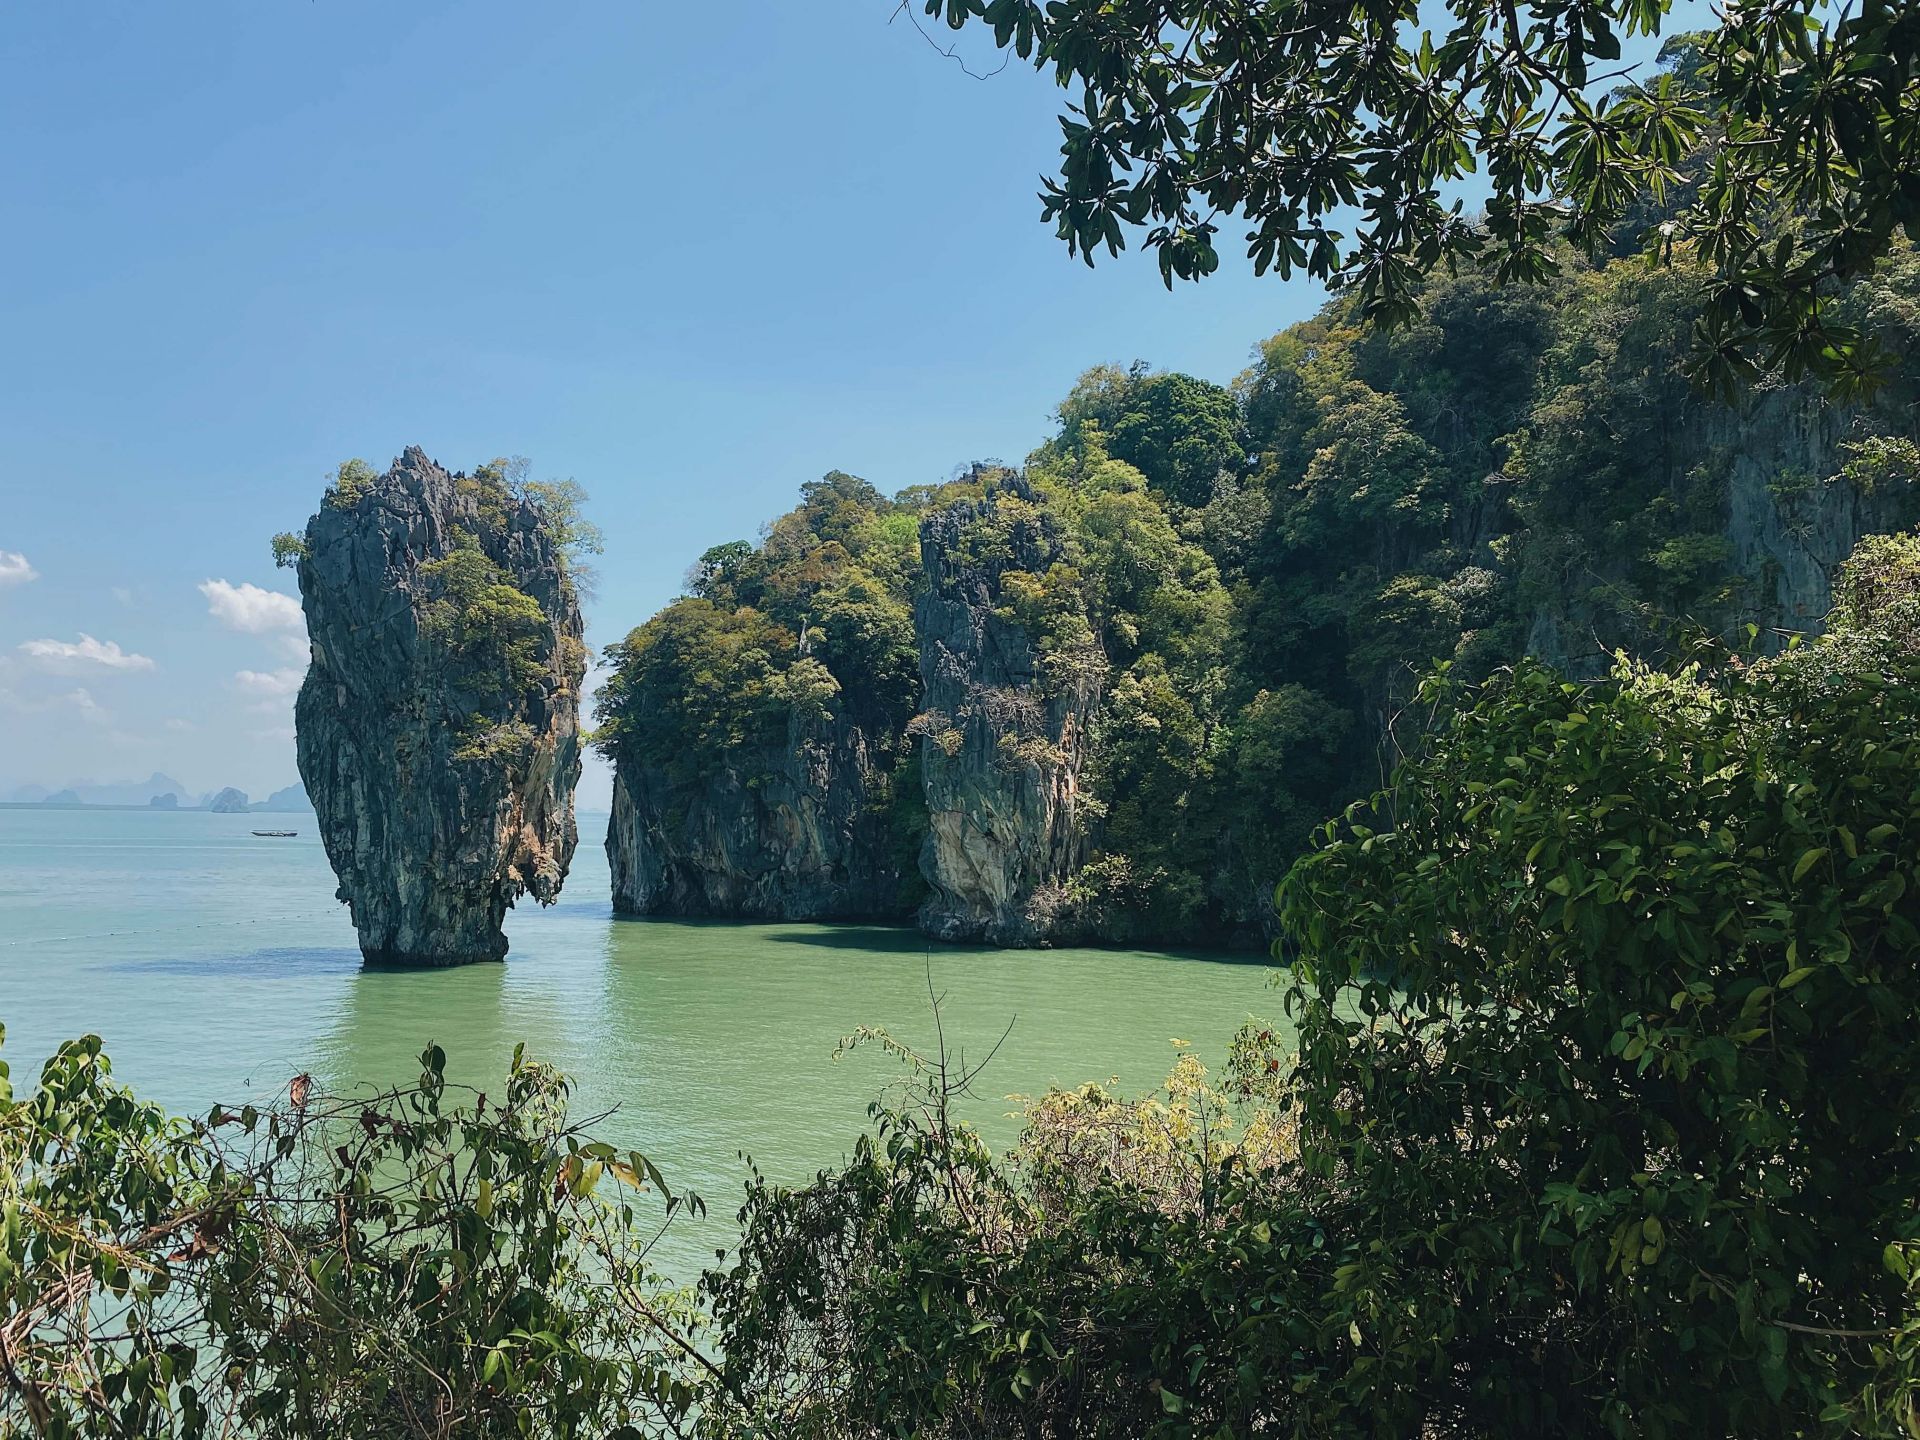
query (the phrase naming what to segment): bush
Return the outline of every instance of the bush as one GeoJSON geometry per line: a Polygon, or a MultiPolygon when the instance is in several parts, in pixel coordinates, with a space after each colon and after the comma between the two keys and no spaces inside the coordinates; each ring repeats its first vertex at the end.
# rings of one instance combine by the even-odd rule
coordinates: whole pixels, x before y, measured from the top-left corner
{"type": "Polygon", "coordinates": [[[1279,896],[1294,961],[1283,999],[1299,1030],[1297,1059],[1255,1045],[1241,1099],[1264,1109],[1260,1145],[1219,1145],[1220,1127],[1195,1124],[1191,1075],[1160,1101],[1130,1106],[1096,1088],[1045,1099],[1011,1162],[996,1162],[947,1112],[954,1079],[933,1068],[919,1104],[888,1107],[849,1165],[797,1190],[753,1189],[739,1264],[708,1282],[728,1375],[792,1436],[1890,1435],[1916,1426],[1920,1161],[1920,897],[1910,888],[1920,848],[1920,659],[1843,640],[1777,661],[1657,670],[1630,665],[1585,686],[1528,663],[1474,689],[1437,675],[1418,698],[1435,720],[1425,747],[1375,800],[1328,828],[1279,896]]]}
{"type": "Polygon", "coordinates": [[[1296,944],[1302,1154],[1370,1216],[1337,1299],[1364,1337],[1363,1357],[1324,1398],[1328,1420],[1357,1427],[1369,1416],[1483,1432],[1783,1435],[1842,1430],[1907,1299],[1883,1256],[1916,1232],[1920,898],[1908,889],[1920,844],[1920,665],[1813,677],[1796,663],[1663,673],[1624,664],[1606,682],[1581,687],[1527,664],[1476,694],[1431,681],[1423,698],[1448,714],[1428,756],[1403,768],[1371,813],[1354,813],[1283,885],[1283,915],[1296,944]]]}
{"type": "Polygon", "coordinates": [[[52,1436],[450,1437],[690,1434],[702,1364],[688,1336],[686,1304],[647,1273],[644,1240],[659,1218],[635,1216],[633,1193],[655,1186],[670,1218],[683,1207],[645,1157],[588,1141],[567,1119],[567,1083],[552,1070],[517,1057],[496,1098],[448,1086],[439,1048],[427,1050],[416,1086],[362,1098],[322,1096],[303,1075],[274,1110],[217,1108],[201,1123],[171,1117],[115,1084],[97,1036],[63,1045],[30,1100],[14,1101],[0,1082],[0,1433],[52,1436]]]}

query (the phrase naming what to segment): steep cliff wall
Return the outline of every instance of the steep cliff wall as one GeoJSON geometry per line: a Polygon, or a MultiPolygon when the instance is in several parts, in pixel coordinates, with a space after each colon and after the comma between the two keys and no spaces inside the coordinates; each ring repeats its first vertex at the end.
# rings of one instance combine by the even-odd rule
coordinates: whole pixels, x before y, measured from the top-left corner
{"type": "MultiPolygon", "coordinates": [[[[1693,397],[1684,423],[1673,427],[1663,465],[1669,490],[1690,483],[1711,493],[1714,592],[1683,611],[1696,624],[1731,633],[1753,624],[1761,650],[1779,651],[1791,636],[1820,634],[1833,603],[1833,577],[1862,536],[1907,528],[1920,518],[1920,496],[1904,474],[1878,486],[1853,463],[1861,445],[1906,429],[1897,407],[1878,412],[1834,404],[1804,387],[1772,386],[1735,407],[1693,397]]],[[[1638,638],[1607,622],[1613,599],[1633,584],[1632,577],[1623,571],[1601,577],[1618,588],[1595,604],[1595,587],[1571,584],[1527,617],[1527,651],[1578,675],[1598,674],[1610,661],[1595,639],[1631,644],[1638,638]]],[[[1659,535],[1662,520],[1649,515],[1646,533],[1659,535]]]]}
{"type": "Polygon", "coordinates": [[[1845,475],[1848,442],[1887,431],[1885,423],[1868,423],[1855,411],[1820,403],[1800,391],[1782,390],[1765,395],[1742,414],[1721,411],[1710,431],[1708,441],[1725,455],[1728,499],[1726,525],[1730,568],[1743,579],[1742,604],[1753,622],[1779,639],[1779,632],[1819,632],[1833,605],[1833,579],[1862,536],[1904,527],[1916,518],[1914,496],[1908,483],[1876,488],[1845,475]]]}
{"type": "Polygon", "coordinates": [[[892,918],[902,914],[903,856],[890,828],[886,797],[890,756],[879,752],[860,726],[842,718],[816,719],[793,716],[783,743],[747,751],[693,778],[676,780],[668,769],[629,755],[618,762],[607,844],[617,913],[773,919],[892,918]]]}
{"type": "Polygon", "coordinates": [[[1013,473],[981,475],[980,494],[933,509],[922,521],[920,543],[925,582],[914,611],[920,649],[923,710],[918,720],[928,819],[920,867],[932,891],[919,916],[922,928],[939,939],[1028,945],[1055,934],[1063,919],[1063,889],[1087,851],[1079,795],[1089,724],[1099,705],[1105,669],[1096,656],[1066,656],[1022,619],[1008,592],[1009,577],[1041,577],[1063,557],[1061,528],[1024,479],[1013,473]]]}
{"type": "Polygon", "coordinates": [[[329,856],[369,963],[442,966],[504,957],[503,913],[525,892],[549,904],[560,892],[577,840],[572,795],[580,772],[578,705],[585,664],[580,612],[558,549],[536,506],[513,493],[494,474],[453,475],[412,447],[382,476],[344,472],[307,528],[298,573],[313,657],[296,706],[298,764],[329,856]]]}
{"type": "Polygon", "coordinates": [[[711,548],[689,572],[689,591],[608,650],[611,673],[597,700],[598,744],[615,765],[614,811],[607,838],[616,909],[623,913],[771,919],[906,918],[918,901],[919,780],[906,730],[919,696],[911,601],[920,573],[915,506],[887,499],[859,478],[836,471],[802,487],[802,504],[764,528],[759,544],[738,540],[711,548]]]}

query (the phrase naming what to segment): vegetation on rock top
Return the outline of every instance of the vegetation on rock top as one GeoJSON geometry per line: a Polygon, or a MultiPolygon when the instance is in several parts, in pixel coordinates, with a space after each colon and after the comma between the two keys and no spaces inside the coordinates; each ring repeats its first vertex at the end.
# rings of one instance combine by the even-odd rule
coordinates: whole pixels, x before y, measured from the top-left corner
{"type": "MultiPolygon", "coordinates": [[[[1233,390],[1142,368],[1091,370],[1060,406],[1058,430],[1025,463],[1029,500],[996,488],[992,467],[887,500],[866,483],[831,475],[755,544],[716,546],[690,574],[690,594],[608,653],[616,672],[601,705],[608,751],[689,778],[709,766],[754,767],[796,709],[839,716],[855,705],[885,745],[907,720],[928,745],[957,745],[956,717],[923,714],[915,656],[915,524],[995,492],[952,538],[944,563],[992,573],[993,612],[1028,635],[1043,657],[1038,698],[1089,679],[1101,694],[1079,793],[1086,862],[1064,877],[1057,932],[1115,941],[1217,940],[1271,929],[1266,896],[1319,821],[1376,784],[1399,751],[1419,675],[1436,658],[1477,679],[1530,652],[1583,679],[1606,673],[1616,652],[1670,654],[1692,634],[1736,638],[1753,623],[1769,649],[1824,623],[1828,573],[1862,529],[1896,530],[1920,518],[1912,380],[1897,375],[1870,401],[1840,407],[1814,389],[1774,381],[1736,407],[1700,393],[1684,377],[1689,337],[1701,314],[1694,274],[1568,256],[1554,283],[1518,289],[1474,273],[1424,284],[1421,319],[1390,332],[1364,327],[1350,297],[1265,342],[1233,390]],[[1009,532],[1028,507],[1049,517],[1066,548],[1041,574],[1003,566],[1009,532]]],[[[1832,310],[1896,353],[1920,347],[1920,259],[1902,248],[1876,276],[1832,297],[1832,310]]],[[[1006,761],[1046,766],[1052,741],[1008,724],[1006,761]]],[[[904,745],[890,772],[907,782],[904,745]]]]}

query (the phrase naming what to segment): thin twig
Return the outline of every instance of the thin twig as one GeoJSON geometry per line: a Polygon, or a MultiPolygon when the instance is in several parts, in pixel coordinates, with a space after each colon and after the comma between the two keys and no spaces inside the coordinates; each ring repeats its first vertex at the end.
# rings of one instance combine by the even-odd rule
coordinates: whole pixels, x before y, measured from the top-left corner
{"type": "Polygon", "coordinates": [[[935,38],[928,33],[910,7],[910,0],[901,0],[887,20],[890,26],[900,15],[905,14],[922,39],[942,57],[951,60],[970,78],[981,81],[992,79],[1006,69],[1012,58],[1012,50],[1007,51],[998,67],[986,72],[975,72],[951,44],[942,50],[935,38]]]}

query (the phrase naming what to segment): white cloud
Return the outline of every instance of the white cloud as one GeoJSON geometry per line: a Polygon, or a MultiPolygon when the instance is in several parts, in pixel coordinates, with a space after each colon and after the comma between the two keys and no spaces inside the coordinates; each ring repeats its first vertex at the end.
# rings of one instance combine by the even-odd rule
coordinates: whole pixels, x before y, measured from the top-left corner
{"type": "Polygon", "coordinates": [[[110,718],[108,712],[98,704],[86,688],[78,688],[59,697],[57,703],[63,703],[70,706],[79,712],[81,718],[90,723],[104,723],[110,718]]]}
{"type": "Polygon", "coordinates": [[[119,670],[151,670],[156,668],[154,660],[142,655],[123,651],[116,642],[103,642],[82,631],[77,643],[45,639],[25,641],[18,647],[21,651],[55,668],[65,668],[76,665],[96,665],[119,670]]]}
{"type": "Polygon", "coordinates": [[[38,573],[22,553],[0,550],[0,588],[28,583],[38,578],[38,573]]]}
{"type": "Polygon", "coordinates": [[[20,695],[10,690],[0,689],[0,708],[19,714],[46,714],[71,710],[77,712],[81,719],[91,724],[110,723],[111,713],[99,704],[86,688],[76,688],[67,692],[33,697],[20,695]]]}
{"type": "Polygon", "coordinates": [[[305,673],[297,668],[284,668],[269,672],[261,672],[243,668],[234,675],[236,685],[244,692],[264,700],[281,700],[292,696],[299,690],[305,673]]]}
{"type": "Polygon", "coordinates": [[[295,597],[246,583],[236,586],[223,579],[209,579],[197,587],[208,600],[210,613],[230,629],[247,633],[263,634],[300,627],[304,622],[300,603],[295,597]]]}

